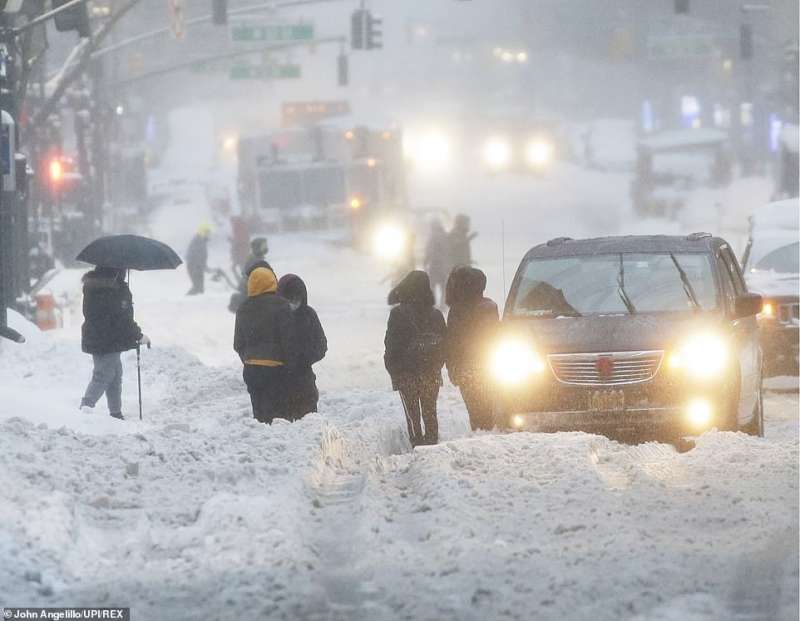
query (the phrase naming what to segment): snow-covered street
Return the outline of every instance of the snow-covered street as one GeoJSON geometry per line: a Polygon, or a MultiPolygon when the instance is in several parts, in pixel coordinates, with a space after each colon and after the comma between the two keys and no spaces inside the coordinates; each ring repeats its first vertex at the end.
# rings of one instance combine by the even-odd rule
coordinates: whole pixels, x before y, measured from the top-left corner
{"type": "MultiPolygon", "coordinates": [[[[102,414],[78,414],[77,403],[91,365],[79,346],[80,308],[79,271],[64,271],[57,284],[73,310],[69,327],[49,334],[32,333],[26,346],[3,344],[0,374],[0,602],[16,605],[125,605],[140,619],[254,618],[285,619],[791,619],[797,616],[798,394],[769,392],[766,401],[766,438],[710,431],[685,455],[662,443],[628,446],[588,434],[471,433],[460,395],[450,386],[440,396],[441,444],[410,450],[398,397],[390,391],[382,362],[382,340],[387,312],[382,270],[355,253],[307,235],[274,236],[270,258],[278,271],[301,273],[329,336],[330,354],[318,368],[321,411],[293,424],[278,421],[270,427],[254,422],[231,342],[233,321],[224,284],[211,282],[205,297],[185,298],[185,271],[134,274],[132,283],[138,320],[155,345],[143,354],[144,421],[136,420],[135,354],[125,354],[124,423],[102,414]]],[[[585,218],[577,231],[618,232],[623,212],[604,225],[586,224],[601,207],[576,199],[574,210],[585,218]]],[[[497,233],[486,223],[477,259],[488,264],[498,243],[497,233]]],[[[221,234],[212,248],[212,263],[225,261],[227,245],[221,234]]],[[[527,245],[552,233],[545,219],[527,245]]],[[[610,186],[607,206],[623,185],[610,186]]],[[[493,288],[499,288],[498,273],[489,268],[493,288]]],[[[507,270],[518,260],[509,246],[507,270]]],[[[481,211],[467,204],[480,227],[481,211]]],[[[516,198],[518,211],[530,197],[516,198]]]]}

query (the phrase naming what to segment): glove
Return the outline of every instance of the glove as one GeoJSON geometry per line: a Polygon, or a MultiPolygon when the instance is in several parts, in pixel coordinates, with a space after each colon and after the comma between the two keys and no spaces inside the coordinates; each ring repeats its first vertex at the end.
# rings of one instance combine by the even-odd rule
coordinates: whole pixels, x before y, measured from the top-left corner
{"type": "Polygon", "coordinates": [[[146,345],[149,350],[151,346],[151,342],[150,338],[143,334],[142,335],[139,340],[139,344],[142,345],[146,345]]]}

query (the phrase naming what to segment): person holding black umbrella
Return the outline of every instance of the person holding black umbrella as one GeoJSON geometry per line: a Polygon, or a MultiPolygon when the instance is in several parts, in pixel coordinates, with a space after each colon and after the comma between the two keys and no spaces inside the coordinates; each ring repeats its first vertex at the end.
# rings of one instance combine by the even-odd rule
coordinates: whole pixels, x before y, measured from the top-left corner
{"type": "Polygon", "coordinates": [[[121,410],[122,378],[123,372],[120,354],[124,351],[135,349],[138,345],[151,343],[134,320],[132,295],[125,277],[125,270],[111,267],[97,267],[83,276],[83,312],[85,320],[82,329],[82,351],[92,355],[94,366],[92,376],[81,401],[81,409],[94,408],[98,401],[105,393],[111,417],[124,420],[121,410]]]}
{"type": "Polygon", "coordinates": [[[112,417],[121,418],[121,389],[122,369],[120,361],[120,352],[135,348],[137,353],[137,368],[139,407],[139,418],[142,419],[142,394],[140,345],[150,346],[150,340],[144,336],[134,320],[132,296],[124,274],[130,270],[144,271],[174,269],[183,263],[174,250],[162,242],[138,235],[125,234],[101,237],[93,241],[78,254],[76,260],[98,266],[84,277],[84,318],[82,350],[95,356],[95,371],[81,403],[81,410],[93,407],[102,395],[106,393],[112,417]]]}

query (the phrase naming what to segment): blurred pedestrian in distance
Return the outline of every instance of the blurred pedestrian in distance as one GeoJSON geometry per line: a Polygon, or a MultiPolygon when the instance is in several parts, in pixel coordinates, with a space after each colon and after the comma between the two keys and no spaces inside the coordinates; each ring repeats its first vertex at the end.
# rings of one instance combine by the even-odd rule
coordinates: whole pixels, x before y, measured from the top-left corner
{"type": "Polygon", "coordinates": [[[186,263],[187,269],[192,285],[186,295],[194,295],[204,293],[204,286],[205,274],[208,269],[207,263],[208,259],[208,242],[211,232],[210,226],[206,224],[202,224],[198,229],[197,233],[192,239],[187,250],[186,257],[186,263]]]}
{"type": "Polygon", "coordinates": [[[254,237],[250,243],[250,253],[243,265],[242,271],[239,280],[239,289],[231,295],[228,308],[231,312],[235,313],[241,304],[247,297],[247,289],[248,279],[253,270],[258,267],[263,267],[272,270],[271,266],[265,257],[268,253],[268,243],[266,237],[254,237]]]}
{"type": "Polygon", "coordinates": [[[472,430],[491,429],[494,425],[494,399],[490,381],[487,376],[486,362],[490,346],[499,324],[499,313],[496,303],[484,296],[487,279],[481,270],[467,266],[461,266],[454,269],[448,278],[446,300],[449,309],[447,321],[447,366],[449,378],[453,384],[459,387],[467,409],[472,430]]]}
{"type": "Polygon", "coordinates": [[[232,216],[230,220],[231,222],[231,235],[230,239],[231,247],[231,259],[234,276],[235,277],[242,272],[248,258],[250,249],[248,228],[246,223],[241,216],[232,216]]]}
{"type": "Polygon", "coordinates": [[[278,295],[287,300],[292,311],[293,329],[296,350],[294,367],[288,369],[287,384],[287,415],[290,420],[298,420],[306,414],[317,411],[319,394],[312,366],[323,359],[327,351],[327,341],[323,328],[316,312],[308,303],[307,287],[299,276],[292,274],[286,274],[278,281],[278,295]]]}
{"type": "Polygon", "coordinates": [[[266,267],[272,269],[266,258],[269,251],[268,241],[266,237],[255,237],[250,242],[250,253],[243,264],[243,274],[246,279],[255,267],[266,267]]]}
{"type": "Polygon", "coordinates": [[[294,322],[290,305],[286,299],[277,295],[278,281],[273,271],[265,267],[256,267],[248,277],[248,297],[237,310],[234,335],[234,348],[243,363],[243,378],[250,395],[254,416],[259,422],[270,423],[276,418],[287,418],[287,380],[290,369],[294,369],[295,351],[294,322]]]}
{"type": "Polygon", "coordinates": [[[456,216],[453,227],[449,234],[448,246],[449,252],[449,265],[453,268],[460,266],[468,266],[472,264],[471,245],[472,241],[478,234],[470,231],[470,218],[462,213],[456,216]]]}
{"type": "Polygon", "coordinates": [[[105,393],[111,417],[122,420],[121,403],[123,369],[120,356],[121,352],[136,348],[139,343],[149,344],[149,339],[142,334],[141,330],[134,320],[132,296],[125,278],[124,269],[97,267],[83,276],[83,314],[85,320],[82,327],[82,350],[93,357],[93,373],[81,402],[81,410],[86,411],[93,407],[105,393]]]}
{"type": "Polygon", "coordinates": [[[428,275],[422,271],[412,271],[389,294],[388,303],[393,306],[389,316],[385,339],[385,366],[391,378],[393,390],[399,391],[405,414],[411,446],[438,443],[437,399],[442,380],[441,370],[445,360],[445,348],[446,326],[442,313],[434,307],[434,299],[428,275]]]}
{"type": "Polygon", "coordinates": [[[424,259],[424,268],[429,275],[432,289],[437,306],[444,302],[446,280],[450,270],[448,248],[448,236],[440,220],[436,219],[431,221],[424,259]]]}

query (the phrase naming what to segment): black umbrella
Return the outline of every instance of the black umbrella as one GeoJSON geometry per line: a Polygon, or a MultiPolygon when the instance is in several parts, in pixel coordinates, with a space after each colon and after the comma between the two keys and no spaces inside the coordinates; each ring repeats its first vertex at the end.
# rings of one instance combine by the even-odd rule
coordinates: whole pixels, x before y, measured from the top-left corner
{"type": "MultiPolygon", "coordinates": [[[[93,241],[80,252],[76,259],[93,265],[120,269],[145,271],[177,268],[183,262],[174,250],[162,242],[153,239],[140,236],[127,234],[102,237],[93,241]]],[[[137,371],[140,421],[142,416],[141,366],[140,347],[137,343],[137,371]]]]}
{"type": "Polygon", "coordinates": [[[99,238],[93,241],[80,252],[75,259],[97,266],[125,269],[146,270],[175,269],[183,262],[172,248],[162,242],[150,238],[134,235],[114,235],[99,238]]]}

